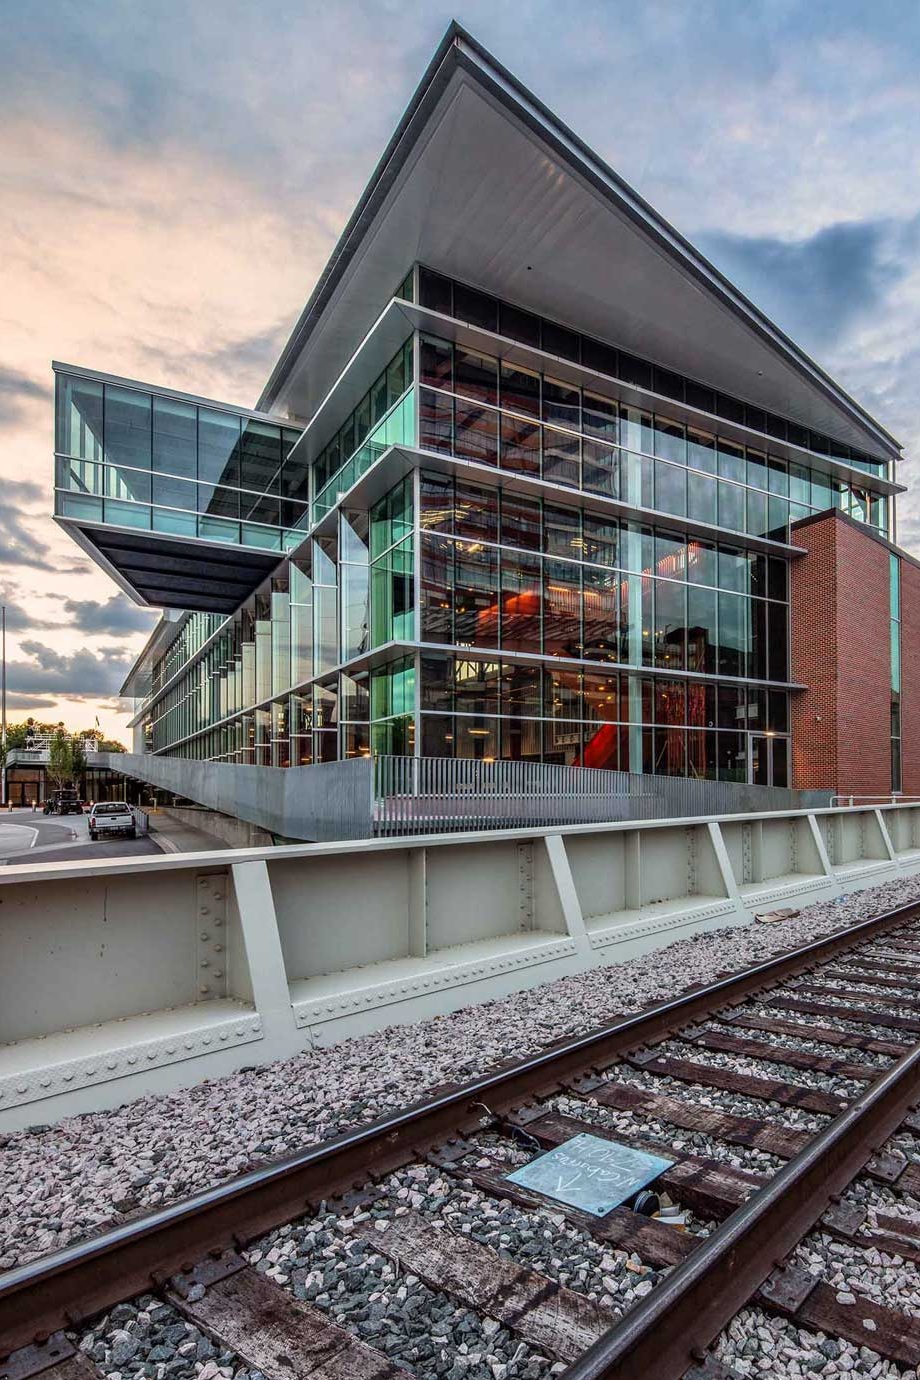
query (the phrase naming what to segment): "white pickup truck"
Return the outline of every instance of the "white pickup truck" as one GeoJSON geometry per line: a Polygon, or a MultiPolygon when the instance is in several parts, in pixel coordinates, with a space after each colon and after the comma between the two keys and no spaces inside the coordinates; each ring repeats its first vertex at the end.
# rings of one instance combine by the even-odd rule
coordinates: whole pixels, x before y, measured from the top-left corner
{"type": "Polygon", "coordinates": [[[132,808],[124,801],[96,803],[91,809],[88,824],[90,838],[95,841],[102,835],[124,835],[130,838],[136,838],[136,820],[132,808]]]}

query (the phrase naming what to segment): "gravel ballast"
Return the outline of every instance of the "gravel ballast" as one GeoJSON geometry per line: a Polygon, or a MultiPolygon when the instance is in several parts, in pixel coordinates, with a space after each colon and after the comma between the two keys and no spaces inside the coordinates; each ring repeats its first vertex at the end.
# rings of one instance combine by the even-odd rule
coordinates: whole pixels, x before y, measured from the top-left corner
{"type": "MultiPolygon", "coordinates": [[[[564,1036],[578,1034],[729,970],[738,969],[920,897],[920,878],[902,878],[851,895],[841,901],[815,904],[783,924],[732,926],[679,940],[653,953],[410,1026],[398,1026],[168,1095],[144,1097],[117,1109],[65,1119],[55,1125],[0,1137],[0,1197],[5,1209],[0,1228],[0,1268],[7,1268],[55,1249],[133,1215],[199,1191],[265,1161],[298,1150],[413,1101],[437,1085],[471,1077],[509,1059],[523,1057],[564,1036]]],[[[788,1122],[807,1126],[810,1118],[785,1112],[788,1122]]],[[[756,1110],[733,1097],[731,1110],[756,1110]]],[[[716,1094],[709,1105],[725,1105],[716,1094]]],[[[676,1083],[668,1094],[682,1095],[676,1083]]]]}

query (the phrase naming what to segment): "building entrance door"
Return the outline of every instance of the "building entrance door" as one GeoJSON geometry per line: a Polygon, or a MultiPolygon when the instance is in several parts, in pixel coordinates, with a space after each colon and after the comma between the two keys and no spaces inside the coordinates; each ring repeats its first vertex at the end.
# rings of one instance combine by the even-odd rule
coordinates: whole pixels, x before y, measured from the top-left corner
{"type": "Polygon", "coordinates": [[[748,784],[779,786],[784,787],[788,785],[788,742],[786,738],[765,734],[751,734],[748,740],[749,747],[748,758],[748,784]]]}

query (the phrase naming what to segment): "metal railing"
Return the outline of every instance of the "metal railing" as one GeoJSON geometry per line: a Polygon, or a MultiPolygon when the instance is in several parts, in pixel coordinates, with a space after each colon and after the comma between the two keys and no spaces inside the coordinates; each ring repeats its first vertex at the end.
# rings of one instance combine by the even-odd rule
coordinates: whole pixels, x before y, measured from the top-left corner
{"type": "Polygon", "coordinates": [[[838,793],[833,795],[830,800],[830,806],[835,807],[853,807],[857,802],[864,803],[887,804],[912,803],[920,800],[920,796],[905,794],[901,792],[890,792],[877,794],[856,794],[838,793]]]}
{"type": "Polygon", "coordinates": [[[521,761],[378,756],[374,761],[374,832],[379,837],[486,829],[535,824],[589,823],[629,818],[631,794],[648,794],[645,785],[632,788],[628,774],[614,771],[521,761]]]}

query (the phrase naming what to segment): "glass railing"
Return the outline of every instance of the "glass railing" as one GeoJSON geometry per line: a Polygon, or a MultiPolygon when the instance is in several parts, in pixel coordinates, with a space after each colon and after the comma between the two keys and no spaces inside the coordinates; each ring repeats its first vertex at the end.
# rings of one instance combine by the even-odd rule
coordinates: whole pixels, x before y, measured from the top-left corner
{"type": "Polygon", "coordinates": [[[317,522],[331,510],[342,496],[368,471],[388,447],[395,445],[415,445],[415,386],[409,388],[369,434],[363,443],[322,488],[313,501],[313,523],[317,522]]]}
{"type": "MultiPolygon", "coordinates": [[[[170,536],[189,537],[270,551],[283,551],[297,545],[306,536],[304,531],[184,509],[165,507],[144,500],[142,488],[138,498],[120,486],[117,494],[104,491],[113,488],[111,467],[84,460],[73,460],[58,456],[56,466],[55,511],[58,516],[170,536]]],[[[149,496],[150,474],[144,477],[149,496]]]]}

